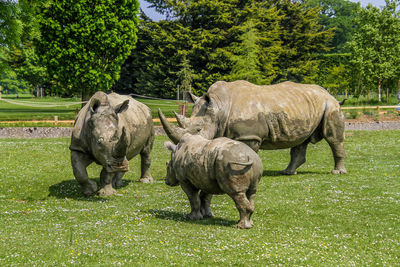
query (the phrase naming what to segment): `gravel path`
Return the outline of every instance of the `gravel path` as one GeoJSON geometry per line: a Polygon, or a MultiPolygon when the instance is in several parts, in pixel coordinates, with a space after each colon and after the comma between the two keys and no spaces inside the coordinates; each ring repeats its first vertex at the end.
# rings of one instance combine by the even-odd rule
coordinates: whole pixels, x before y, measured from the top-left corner
{"type": "MultiPolygon", "coordinates": [[[[72,129],[71,127],[6,127],[4,128],[0,128],[0,138],[43,138],[66,137],[70,137],[72,129]]],[[[346,130],[400,130],[400,121],[393,121],[389,122],[346,122],[345,124],[346,130]]],[[[155,129],[156,135],[160,135],[165,134],[161,126],[156,126],[155,129]]]]}

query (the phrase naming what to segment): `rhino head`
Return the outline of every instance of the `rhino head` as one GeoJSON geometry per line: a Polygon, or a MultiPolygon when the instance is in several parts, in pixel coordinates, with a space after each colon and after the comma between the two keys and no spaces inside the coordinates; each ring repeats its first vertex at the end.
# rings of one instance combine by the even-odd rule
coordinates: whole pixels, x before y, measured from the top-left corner
{"type": "Polygon", "coordinates": [[[173,167],[174,157],[176,156],[174,156],[176,149],[176,145],[168,141],[167,140],[164,144],[164,145],[167,149],[171,151],[171,160],[166,162],[167,166],[167,174],[165,180],[165,184],[171,186],[175,186],[179,185],[179,182],[176,176],[176,173],[173,167]]]}
{"type": "Polygon", "coordinates": [[[88,127],[89,129],[87,138],[89,139],[89,144],[92,153],[96,160],[104,167],[107,172],[125,172],[129,170],[129,163],[126,157],[126,154],[128,146],[128,137],[119,117],[121,113],[125,112],[128,108],[129,104],[129,99],[113,107],[109,102],[106,94],[99,92],[91,100],[88,108],[90,113],[90,117],[88,121],[88,127]]]}
{"type": "Polygon", "coordinates": [[[165,117],[161,110],[159,108],[158,112],[160,120],[165,131],[169,138],[170,138],[176,145],[185,133],[195,134],[199,134],[207,139],[211,139],[217,136],[218,132],[222,132],[220,127],[223,115],[219,106],[220,106],[217,100],[206,94],[201,97],[198,97],[186,91],[185,99],[189,102],[194,103],[192,110],[192,114],[190,118],[185,118],[184,116],[180,115],[175,112],[175,116],[178,122],[178,126],[170,123],[165,117]]]}

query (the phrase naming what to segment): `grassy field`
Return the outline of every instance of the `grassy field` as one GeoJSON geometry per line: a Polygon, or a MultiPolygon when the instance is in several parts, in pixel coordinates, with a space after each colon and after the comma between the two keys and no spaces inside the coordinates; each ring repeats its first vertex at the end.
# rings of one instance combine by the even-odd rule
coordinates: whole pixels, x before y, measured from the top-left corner
{"type": "MultiPolygon", "coordinates": [[[[124,186],[117,190],[117,195],[107,198],[83,198],[73,176],[69,158],[69,139],[0,139],[0,171],[2,179],[0,185],[0,266],[64,266],[68,265],[103,266],[119,265],[132,266],[208,266],[212,265],[231,266],[311,265],[315,266],[360,265],[375,265],[394,266],[400,263],[400,172],[399,153],[400,131],[347,132],[346,147],[348,155],[347,163],[348,175],[335,176],[329,173],[334,163],[328,145],[324,142],[309,146],[307,163],[298,169],[299,174],[294,176],[281,176],[278,171],[285,168],[289,158],[289,150],[263,151],[259,153],[264,165],[264,172],[256,198],[256,209],[253,216],[254,226],[251,230],[236,230],[235,224],[239,216],[232,200],[227,195],[215,196],[211,206],[216,217],[200,221],[187,221],[184,216],[189,210],[189,202],[180,187],[167,187],[162,180],[166,171],[165,162],[170,155],[162,146],[165,136],[158,136],[154,145],[152,171],[155,184],[141,184],[137,182],[139,175],[139,158],[130,161],[133,170],[124,175],[124,186]]],[[[98,181],[100,167],[92,164],[89,168],[89,176],[98,181]]]]}
{"type": "MultiPolygon", "coordinates": [[[[0,100],[0,127],[71,127],[76,116],[76,112],[80,109],[80,99],[76,98],[59,98],[55,97],[33,98],[28,95],[23,95],[18,98],[12,95],[4,97],[3,94],[3,100],[0,100]],[[54,116],[58,116],[58,124],[54,123],[54,116]]],[[[140,98],[135,99],[145,104],[151,109],[153,118],[158,118],[158,108],[161,108],[164,113],[167,117],[174,117],[173,111],[179,112],[179,102],[175,100],[159,100],[140,98]]],[[[354,119],[358,118],[364,114],[376,118],[376,120],[382,119],[386,116],[397,117],[400,113],[393,109],[386,110],[387,113],[378,117],[377,110],[365,110],[345,110],[345,115],[347,119],[354,119]]],[[[373,100],[367,101],[367,98],[363,97],[355,98],[350,96],[344,106],[387,105],[396,105],[397,101],[396,97],[392,96],[389,103],[385,102],[378,103],[373,100]]],[[[191,103],[188,107],[188,115],[190,115],[192,106],[191,103]]],[[[337,96],[337,100],[342,100],[344,96],[337,96]]]]}
{"type": "MultiPolygon", "coordinates": [[[[18,98],[11,96],[4,98],[4,95],[2,100],[0,100],[0,127],[28,127],[33,126],[44,127],[55,126],[53,122],[43,122],[47,120],[54,121],[54,117],[57,116],[59,121],[66,120],[75,120],[77,111],[81,108],[80,99],[76,98],[56,98],[52,97],[38,98],[32,98],[28,96],[21,96],[18,98]],[[37,120],[42,122],[25,122],[28,121],[32,121],[37,120]],[[3,121],[8,121],[7,123],[1,122],[3,121]],[[9,122],[13,120],[13,124],[9,122]]],[[[179,112],[179,102],[174,100],[158,100],[139,98],[135,99],[147,105],[151,109],[153,118],[158,118],[158,108],[161,108],[167,117],[174,117],[173,111],[179,112]]],[[[57,126],[72,126],[73,122],[59,122],[57,126]]],[[[191,105],[189,105],[189,113],[191,109],[191,105]]]]}

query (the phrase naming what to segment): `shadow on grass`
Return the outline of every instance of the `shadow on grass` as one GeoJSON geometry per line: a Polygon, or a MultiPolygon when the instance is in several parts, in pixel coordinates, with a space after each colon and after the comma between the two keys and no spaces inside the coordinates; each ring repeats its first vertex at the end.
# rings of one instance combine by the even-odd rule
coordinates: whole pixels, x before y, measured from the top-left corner
{"type": "MultiPolygon", "coordinates": [[[[292,176],[290,175],[285,175],[280,173],[280,171],[274,170],[264,170],[263,172],[263,176],[275,177],[278,176],[292,176]]],[[[297,175],[308,174],[327,174],[326,172],[322,172],[308,171],[297,171],[297,175]]]]}
{"type": "MultiPolygon", "coordinates": [[[[107,199],[108,198],[100,197],[96,195],[89,197],[85,197],[81,191],[81,187],[75,179],[71,179],[73,180],[66,180],[54,185],[50,186],[49,189],[49,197],[55,197],[60,199],[69,198],[76,200],[93,201],[103,201],[107,199]]],[[[121,188],[126,187],[126,186],[133,181],[129,180],[124,180],[123,178],[122,183],[123,183],[121,187],[118,188],[121,188]]],[[[99,178],[91,178],[91,180],[95,181],[99,187],[99,178]]]]}
{"type": "Polygon", "coordinates": [[[186,218],[186,214],[182,212],[178,212],[166,210],[161,210],[151,209],[145,212],[151,214],[157,218],[167,220],[172,220],[181,222],[185,222],[190,224],[207,225],[208,225],[231,226],[237,224],[237,221],[229,220],[223,218],[215,217],[211,218],[207,218],[200,220],[191,220],[186,218]]]}

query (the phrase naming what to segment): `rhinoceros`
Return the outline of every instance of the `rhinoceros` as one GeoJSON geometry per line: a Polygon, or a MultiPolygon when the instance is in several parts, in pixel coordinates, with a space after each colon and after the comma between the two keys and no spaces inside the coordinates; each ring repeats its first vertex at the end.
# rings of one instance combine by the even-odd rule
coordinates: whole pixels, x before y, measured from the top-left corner
{"type": "Polygon", "coordinates": [[[88,178],[86,167],[93,162],[103,166],[100,176],[100,186],[99,195],[111,195],[116,192],[114,188],[122,185],[122,177],[129,169],[129,160],[138,154],[141,156],[141,182],[153,182],[150,172],[151,157],[150,155],[154,139],[154,131],[151,111],[148,107],[128,96],[119,95],[115,93],[107,94],[103,92],[96,92],[81,110],[76,118],[72,133],[70,149],[71,151],[71,160],[74,176],[81,186],[83,194],[87,196],[93,195],[97,190],[97,184],[88,178]]]}
{"type": "Polygon", "coordinates": [[[319,85],[302,84],[291,82],[285,82],[273,85],[258,86],[246,81],[238,81],[232,82],[218,81],[211,86],[206,94],[201,97],[197,97],[190,93],[186,97],[189,101],[194,103],[191,118],[185,118],[176,114],[179,126],[169,123],[159,109],[159,116],[164,129],[172,141],[176,144],[184,133],[197,133],[206,138],[210,139],[222,136],[247,143],[256,153],[259,149],[272,150],[290,148],[290,164],[280,173],[289,175],[296,174],[296,169],[306,161],[306,150],[309,143],[315,143],[324,138],[329,144],[333,154],[335,165],[331,173],[336,174],[347,173],[344,164],[346,155],[344,147],[344,119],[338,101],[319,85]]]}
{"type": "Polygon", "coordinates": [[[179,184],[188,197],[191,207],[191,211],[187,218],[196,220],[208,217],[214,217],[210,207],[212,195],[226,193],[233,199],[240,214],[240,219],[237,225],[240,228],[248,228],[252,227],[251,215],[254,211],[254,200],[258,184],[263,172],[262,162],[258,155],[249,147],[243,143],[222,137],[211,140],[206,139],[199,135],[192,135],[188,133],[181,138],[177,146],[168,141],[164,144],[171,152],[171,159],[167,164],[167,174],[165,183],[170,186],[177,186],[179,184]]]}

